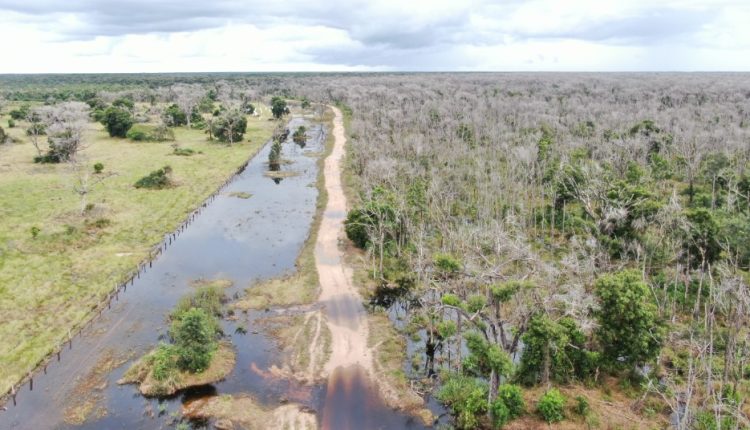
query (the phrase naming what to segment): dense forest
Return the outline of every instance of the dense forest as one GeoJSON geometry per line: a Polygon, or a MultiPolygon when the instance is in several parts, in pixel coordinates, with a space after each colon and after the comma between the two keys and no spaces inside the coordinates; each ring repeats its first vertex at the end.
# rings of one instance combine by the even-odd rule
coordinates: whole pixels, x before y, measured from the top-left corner
{"type": "Polygon", "coordinates": [[[528,413],[551,423],[572,417],[593,426],[588,417],[591,399],[567,396],[566,386],[609,387],[628,393],[630,409],[655,423],[680,429],[733,429],[749,427],[750,362],[750,82],[744,74],[456,74],[230,75],[99,75],[95,84],[109,89],[96,92],[89,77],[40,76],[29,82],[13,76],[0,77],[0,95],[11,102],[107,101],[124,97],[137,102],[169,101],[168,86],[181,81],[203,86],[210,95],[227,94],[240,101],[276,96],[338,104],[346,112],[349,137],[346,180],[356,197],[346,220],[346,235],[364,252],[372,309],[389,308],[396,302],[408,311],[393,320],[414,345],[405,367],[410,378],[423,383],[450,410],[457,428],[499,428],[528,413]]]}

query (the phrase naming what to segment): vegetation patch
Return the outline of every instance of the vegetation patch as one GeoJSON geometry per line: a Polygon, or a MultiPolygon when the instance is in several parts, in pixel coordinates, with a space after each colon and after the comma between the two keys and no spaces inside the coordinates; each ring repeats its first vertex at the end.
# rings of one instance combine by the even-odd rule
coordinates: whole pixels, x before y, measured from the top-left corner
{"type": "Polygon", "coordinates": [[[182,415],[193,420],[214,420],[216,428],[255,430],[259,430],[271,428],[280,429],[317,430],[317,418],[313,412],[299,405],[293,404],[284,405],[272,410],[261,407],[255,399],[248,395],[238,394],[207,397],[191,400],[182,405],[182,415]]]}
{"type": "Polygon", "coordinates": [[[215,383],[224,379],[234,370],[236,355],[230,343],[221,341],[212,356],[208,367],[198,373],[180,369],[177,363],[180,357],[173,349],[163,345],[159,347],[134,363],[117,383],[119,384],[138,384],[140,393],[146,396],[170,396],[183,389],[215,383]]]}
{"type": "Polygon", "coordinates": [[[174,131],[168,127],[164,125],[135,124],[127,131],[126,136],[129,139],[138,142],[155,142],[174,141],[175,139],[174,131]]]}
{"type": "Polygon", "coordinates": [[[171,178],[172,168],[169,166],[165,166],[152,172],[140,179],[134,184],[135,188],[142,188],[160,190],[169,187],[174,183],[171,178]]]}
{"type": "Polygon", "coordinates": [[[234,197],[242,199],[248,199],[252,197],[252,194],[247,192],[241,191],[237,191],[235,192],[231,192],[228,194],[230,197],[234,197]]]}

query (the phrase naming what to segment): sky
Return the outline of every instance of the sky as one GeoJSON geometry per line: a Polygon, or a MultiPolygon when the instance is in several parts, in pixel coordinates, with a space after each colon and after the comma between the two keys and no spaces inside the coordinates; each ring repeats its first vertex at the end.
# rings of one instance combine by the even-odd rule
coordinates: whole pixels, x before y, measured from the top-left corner
{"type": "Polygon", "coordinates": [[[323,0],[313,1],[291,0],[0,0],[0,73],[42,73],[266,71],[750,71],[750,0],[381,0],[323,0]]]}

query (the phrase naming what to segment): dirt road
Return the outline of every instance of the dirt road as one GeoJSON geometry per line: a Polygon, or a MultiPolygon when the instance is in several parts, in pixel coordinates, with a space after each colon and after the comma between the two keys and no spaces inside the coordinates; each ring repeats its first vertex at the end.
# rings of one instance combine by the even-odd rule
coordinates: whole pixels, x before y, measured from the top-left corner
{"type": "Polygon", "coordinates": [[[331,106],[335,115],[333,122],[334,148],[325,161],[324,172],[325,183],[328,199],[318,234],[315,250],[315,258],[321,289],[319,301],[324,307],[332,339],[331,355],[323,373],[330,377],[336,369],[359,365],[368,375],[373,375],[372,354],[367,345],[368,333],[367,316],[360,297],[352,282],[352,271],[343,264],[343,250],[338,246],[344,234],[343,224],[347,211],[347,203],[341,182],[341,167],[346,141],[341,110],[331,106]]]}

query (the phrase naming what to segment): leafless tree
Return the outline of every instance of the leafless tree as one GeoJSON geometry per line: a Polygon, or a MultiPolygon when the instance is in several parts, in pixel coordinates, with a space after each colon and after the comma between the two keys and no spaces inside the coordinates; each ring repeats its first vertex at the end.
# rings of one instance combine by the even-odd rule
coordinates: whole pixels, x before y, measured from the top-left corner
{"type": "Polygon", "coordinates": [[[205,95],[206,91],[201,85],[193,84],[179,84],[174,86],[170,89],[174,95],[175,102],[180,109],[185,113],[187,120],[187,127],[191,127],[191,118],[193,112],[205,95]]]}

